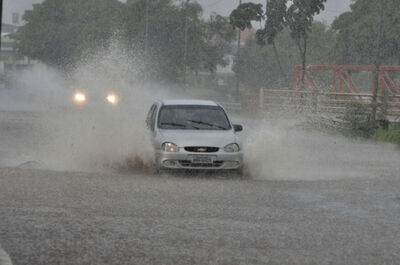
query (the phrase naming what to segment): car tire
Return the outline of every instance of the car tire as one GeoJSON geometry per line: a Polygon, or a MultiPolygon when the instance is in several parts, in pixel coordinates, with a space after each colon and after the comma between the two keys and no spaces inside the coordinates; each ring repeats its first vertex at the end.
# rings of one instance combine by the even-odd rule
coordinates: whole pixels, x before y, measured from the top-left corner
{"type": "Polygon", "coordinates": [[[169,172],[169,169],[163,167],[158,165],[155,165],[155,175],[163,175],[169,172]]]}
{"type": "Polygon", "coordinates": [[[241,168],[235,170],[235,174],[239,177],[242,178],[246,177],[244,175],[244,171],[243,167],[239,167],[241,168]]]}

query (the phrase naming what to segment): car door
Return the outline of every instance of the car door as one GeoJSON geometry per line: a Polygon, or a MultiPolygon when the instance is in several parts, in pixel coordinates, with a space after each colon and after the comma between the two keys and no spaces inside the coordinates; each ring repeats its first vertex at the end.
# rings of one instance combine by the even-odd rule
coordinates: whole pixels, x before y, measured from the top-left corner
{"type": "Polygon", "coordinates": [[[160,139],[158,139],[160,136],[157,130],[156,126],[158,109],[158,104],[154,103],[156,104],[153,104],[147,116],[146,121],[147,126],[150,131],[151,135],[151,142],[154,148],[157,149],[161,147],[159,145],[160,139]]]}
{"type": "Polygon", "coordinates": [[[156,108],[156,104],[153,104],[150,109],[146,117],[146,120],[145,120],[147,128],[150,129],[151,127],[151,118],[155,108],[156,108]]]}

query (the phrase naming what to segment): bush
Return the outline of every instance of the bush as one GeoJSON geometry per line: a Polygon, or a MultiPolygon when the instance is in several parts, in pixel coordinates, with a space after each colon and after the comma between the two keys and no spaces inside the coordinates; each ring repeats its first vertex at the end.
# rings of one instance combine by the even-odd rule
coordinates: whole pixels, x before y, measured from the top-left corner
{"type": "Polygon", "coordinates": [[[377,124],[375,120],[372,116],[373,106],[372,104],[364,104],[356,102],[352,102],[354,103],[349,103],[346,107],[344,114],[342,118],[342,126],[344,133],[350,136],[359,137],[371,137],[374,133],[377,127],[377,124]]]}
{"type": "Polygon", "coordinates": [[[389,142],[394,143],[400,145],[400,128],[394,126],[390,126],[388,130],[380,129],[382,128],[377,129],[373,135],[373,139],[381,141],[389,142]]]}

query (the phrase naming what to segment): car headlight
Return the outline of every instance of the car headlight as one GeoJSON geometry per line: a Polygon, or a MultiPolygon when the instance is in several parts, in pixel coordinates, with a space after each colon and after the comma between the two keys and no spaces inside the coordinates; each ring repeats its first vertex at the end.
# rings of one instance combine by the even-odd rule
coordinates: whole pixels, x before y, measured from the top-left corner
{"type": "Polygon", "coordinates": [[[166,142],[162,144],[162,150],[168,152],[179,152],[179,147],[175,144],[170,142],[166,142]]]}
{"type": "Polygon", "coordinates": [[[76,92],[73,97],[74,102],[77,104],[81,104],[85,103],[87,99],[86,98],[86,94],[82,92],[76,92]]]}
{"type": "Polygon", "coordinates": [[[235,143],[231,143],[233,144],[229,144],[224,147],[224,151],[227,152],[238,152],[240,149],[239,145],[235,143]]]}
{"type": "Polygon", "coordinates": [[[109,93],[106,98],[106,99],[109,103],[114,105],[118,104],[119,100],[119,98],[116,94],[112,93],[109,93]]]}

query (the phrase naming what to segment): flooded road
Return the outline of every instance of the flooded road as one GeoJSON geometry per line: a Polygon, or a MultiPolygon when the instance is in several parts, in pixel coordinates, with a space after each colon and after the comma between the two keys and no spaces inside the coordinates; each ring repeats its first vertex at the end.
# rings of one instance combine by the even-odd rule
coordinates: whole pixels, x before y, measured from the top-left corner
{"type": "MultiPolygon", "coordinates": [[[[87,167],[67,168],[73,160],[60,160],[66,153],[45,155],[49,143],[58,136],[50,132],[55,128],[50,122],[42,123],[43,115],[33,112],[1,111],[0,119],[0,244],[15,264],[385,264],[396,264],[400,257],[400,175],[398,165],[399,152],[394,146],[359,141],[290,129],[273,123],[267,123],[261,127],[254,127],[251,122],[247,122],[251,129],[246,132],[243,139],[251,152],[246,154],[255,170],[250,169],[250,176],[244,179],[224,175],[190,176],[183,174],[158,176],[144,172],[120,172],[111,167],[96,167],[99,163],[89,163],[87,167]],[[258,138],[258,152],[251,144],[258,138]],[[268,148],[268,152],[260,152],[260,147],[268,148]]],[[[58,147],[52,150],[61,151],[58,147]]]]}

